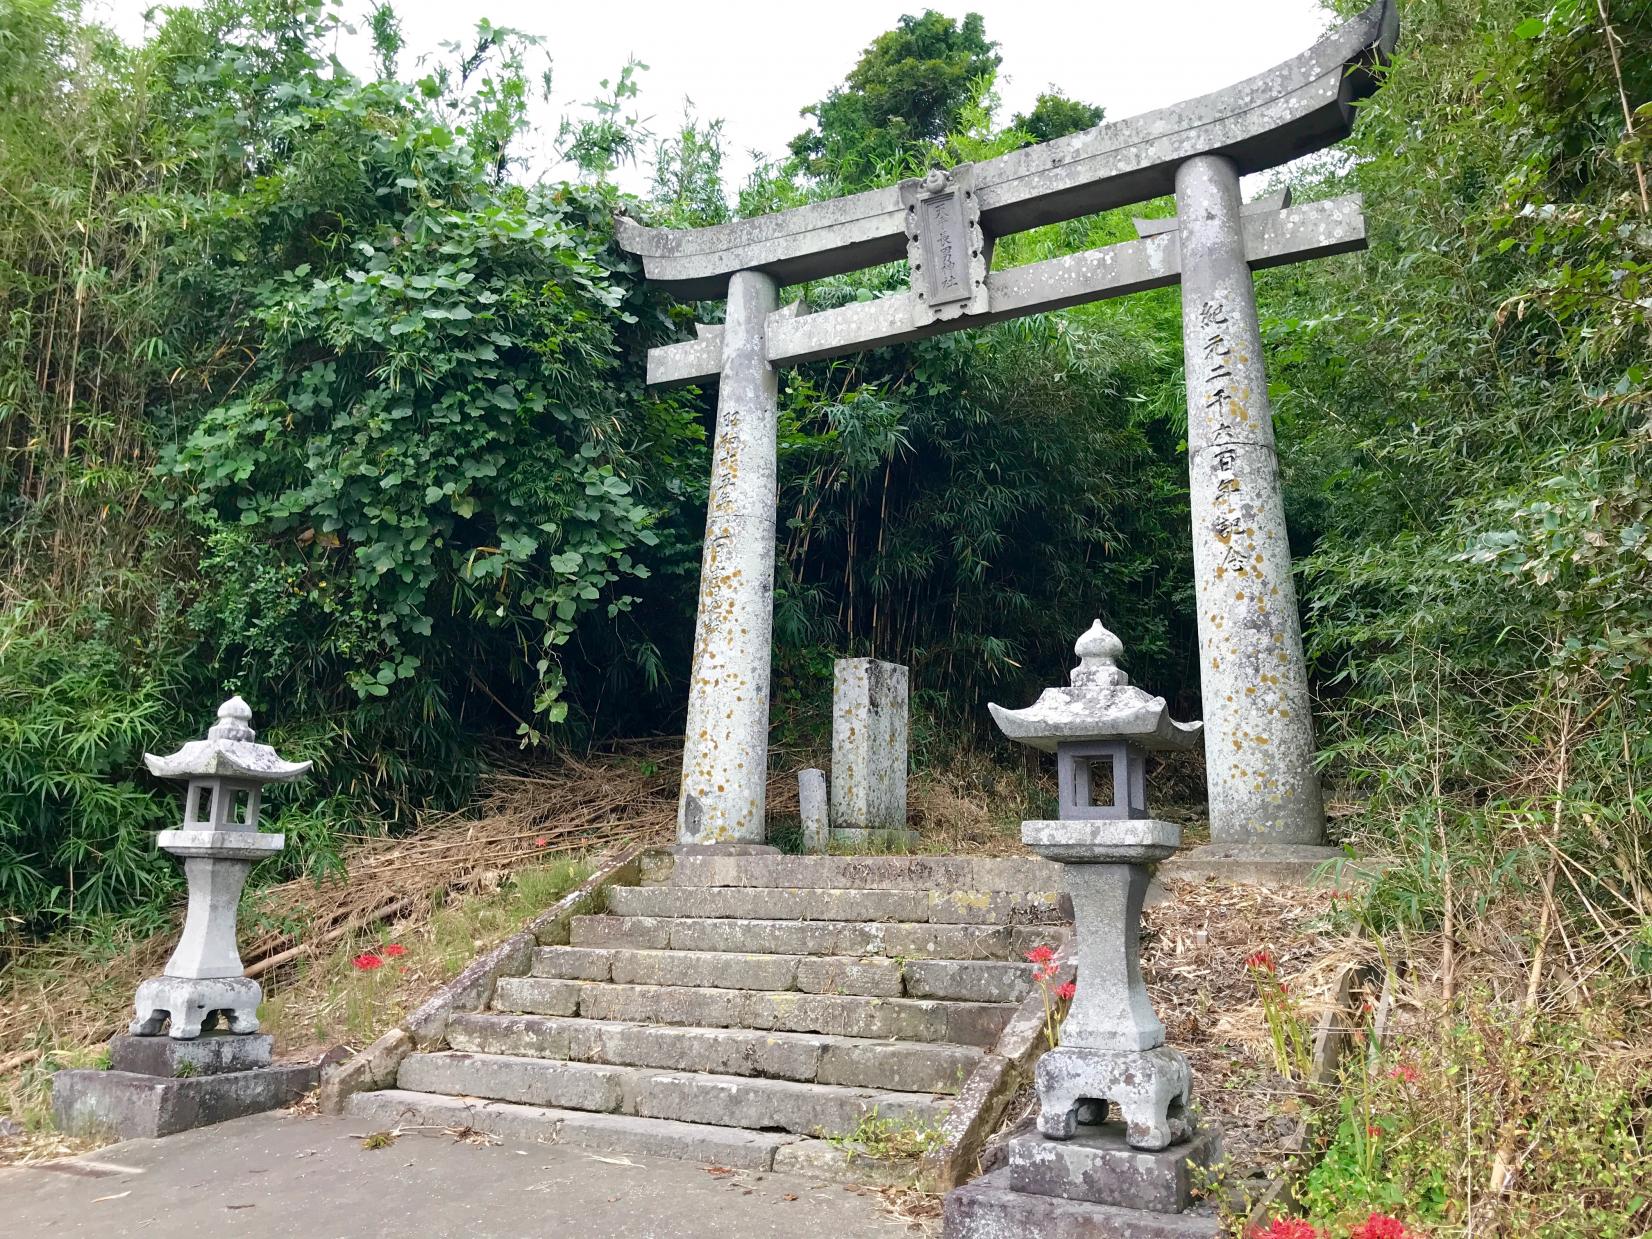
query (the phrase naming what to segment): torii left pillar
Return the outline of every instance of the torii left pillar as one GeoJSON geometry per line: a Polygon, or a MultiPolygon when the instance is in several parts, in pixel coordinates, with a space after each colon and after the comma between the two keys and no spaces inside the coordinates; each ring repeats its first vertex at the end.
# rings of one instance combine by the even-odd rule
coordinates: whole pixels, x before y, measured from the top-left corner
{"type": "Polygon", "coordinates": [[[731,275],[723,330],[720,380],[679,801],[679,844],[764,843],[777,490],[778,371],[767,359],[766,322],[779,303],[776,280],[752,269],[731,275]]]}

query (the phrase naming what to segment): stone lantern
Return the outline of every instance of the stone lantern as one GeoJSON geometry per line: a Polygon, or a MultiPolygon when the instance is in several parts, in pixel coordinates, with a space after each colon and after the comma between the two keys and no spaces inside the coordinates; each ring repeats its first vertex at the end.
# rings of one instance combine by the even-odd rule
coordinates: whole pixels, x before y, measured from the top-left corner
{"type": "Polygon", "coordinates": [[[237,944],[237,913],[242,888],[253,863],[284,848],[284,836],[257,830],[263,784],[296,780],[309,772],[311,762],[283,762],[270,745],[256,743],[248,704],[237,695],[224,702],[205,738],[190,742],[168,757],[145,754],[146,767],[158,777],[187,781],[181,828],[160,832],[157,846],[183,859],[189,891],[187,915],[180,941],[160,976],[144,980],[137,991],[131,1035],[155,1036],[170,1018],[169,1037],[192,1041],[222,1013],[232,1034],[256,1033],[262,992],[258,982],[245,976],[237,944]]]}
{"type": "MultiPolygon", "coordinates": [[[[989,706],[1005,736],[1057,757],[1060,790],[1058,819],[1023,822],[1022,840],[1039,855],[1062,864],[1074,911],[1077,966],[1077,992],[1059,1031],[1059,1045],[1042,1055],[1037,1065],[1038,1131],[1010,1141],[1006,1208],[1038,1230],[1056,1206],[1096,1210],[1084,1216],[1098,1234],[1215,1235],[1214,1220],[1191,1213],[1190,1164],[1208,1164],[1216,1158],[1220,1138],[1213,1128],[1194,1129],[1190,1116],[1191,1070],[1184,1056],[1169,1047],[1139,972],[1139,923],[1152,865],[1180,848],[1180,825],[1150,817],[1146,806],[1145,761],[1149,751],[1188,750],[1200,743],[1202,725],[1174,722],[1163,699],[1132,686],[1117,664],[1123,645],[1097,620],[1074,646],[1080,660],[1067,687],[1046,688],[1034,705],[1018,711],[989,706]],[[1161,1215],[1151,1226],[1127,1221],[1138,1210],[1161,1215]]],[[[986,1234],[949,1224],[948,1235],[986,1234]]]]}

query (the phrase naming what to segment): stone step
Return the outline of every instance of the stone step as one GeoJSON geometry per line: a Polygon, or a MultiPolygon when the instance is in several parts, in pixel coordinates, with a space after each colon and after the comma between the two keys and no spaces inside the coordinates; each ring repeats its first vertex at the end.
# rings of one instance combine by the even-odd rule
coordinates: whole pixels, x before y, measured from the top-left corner
{"type": "Polygon", "coordinates": [[[616,1114],[596,1113],[435,1094],[394,1088],[354,1093],[345,1102],[345,1114],[393,1127],[398,1125],[477,1130],[507,1140],[575,1144],[599,1152],[665,1157],[714,1163],[738,1169],[771,1170],[777,1149],[796,1140],[793,1136],[616,1114]]]}
{"type": "Polygon", "coordinates": [[[772,919],[585,915],[573,917],[570,942],[577,947],[614,947],[802,955],[873,956],[925,959],[1023,961],[1027,951],[1041,945],[1060,946],[1070,937],[1070,927],[1058,924],[1021,926],[776,920],[772,919]]]}
{"type": "Polygon", "coordinates": [[[578,1110],[763,1131],[777,1130],[818,1137],[853,1137],[865,1118],[873,1118],[938,1129],[949,1106],[927,1095],[753,1077],[657,1070],[514,1056],[447,1052],[413,1054],[403,1061],[396,1078],[399,1090],[473,1097],[558,1109],[578,1110]]]}
{"type": "Polygon", "coordinates": [[[1004,892],[961,890],[880,890],[813,888],[659,886],[615,887],[608,891],[608,912],[623,916],[811,921],[1004,925],[1058,922],[1064,919],[1065,897],[1053,892],[1004,892]]]}
{"type": "Polygon", "coordinates": [[[633,985],[527,976],[499,978],[494,994],[493,1009],[507,1012],[675,1025],[824,1033],[838,1036],[991,1046],[1016,1009],[1011,1004],[762,991],[704,987],[633,985]]]}
{"type": "Polygon", "coordinates": [[[1008,892],[1062,892],[1065,888],[1060,865],[1034,857],[982,858],[927,856],[802,856],[762,855],[738,857],[694,854],[677,857],[667,882],[671,886],[878,889],[918,891],[953,890],[1008,892]]]}
{"type": "Polygon", "coordinates": [[[711,1028],[496,1013],[456,1013],[446,1028],[449,1047],[460,1051],[701,1072],[732,1076],[755,1076],[916,1093],[955,1094],[984,1055],[979,1047],[938,1043],[920,1043],[727,1028],[711,1028]]]}
{"type": "Polygon", "coordinates": [[[352,1094],[344,1106],[347,1114],[373,1123],[480,1131],[504,1140],[571,1144],[599,1153],[676,1158],[745,1170],[768,1171],[857,1183],[910,1183],[918,1168],[908,1161],[879,1161],[857,1152],[857,1147],[794,1135],[617,1114],[596,1113],[394,1089],[352,1094]]]}
{"type": "Polygon", "coordinates": [[[1017,1002],[1031,989],[1032,965],[1024,963],[719,952],[557,946],[538,949],[531,972],[538,977],[648,985],[662,985],[892,997],[913,997],[984,1002],[1017,1002]]]}

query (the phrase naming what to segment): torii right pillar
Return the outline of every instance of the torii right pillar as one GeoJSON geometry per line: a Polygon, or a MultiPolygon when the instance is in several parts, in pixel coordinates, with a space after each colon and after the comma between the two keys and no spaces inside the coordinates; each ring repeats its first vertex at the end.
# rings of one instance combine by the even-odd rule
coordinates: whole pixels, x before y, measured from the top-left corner
{"type": "Polygon", "coordinates": [[[1328,857],[1308,686],[1253,285],[1242,236],[1239,172],[1229,157],[1203,154],[1181,164],[1175,178],[1180,242],[1191,502],[1210,822],[1212,845],[1188,856],[1195,868],[1202,850],[1213,860],[1264,867],[1249,876],[1276,877],[1266,866],[1282,860],[1301,878],[1304,863],[1328,857]]]}

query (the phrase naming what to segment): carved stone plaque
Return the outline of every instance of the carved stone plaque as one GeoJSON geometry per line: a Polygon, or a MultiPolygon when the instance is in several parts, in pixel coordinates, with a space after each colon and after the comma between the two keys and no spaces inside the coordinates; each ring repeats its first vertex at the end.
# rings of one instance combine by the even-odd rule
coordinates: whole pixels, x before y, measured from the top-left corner
{"type": "Polygon", "coordinates": [[[989,302],[986,280],[991,251],[981,231],[979,206],[974,193],[973,165],[965,164],[949,171],[933,170],[925,178],[901,182],[901,195],[905,206],[909,264],[911,272],[913,323],[917,327],[987,310],[989,302]]]}

